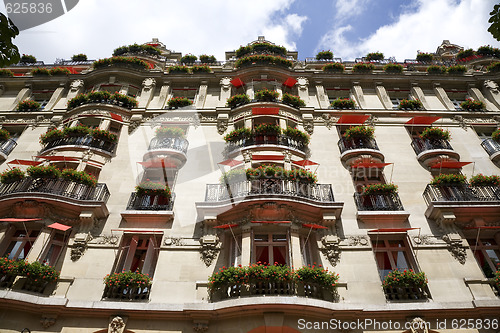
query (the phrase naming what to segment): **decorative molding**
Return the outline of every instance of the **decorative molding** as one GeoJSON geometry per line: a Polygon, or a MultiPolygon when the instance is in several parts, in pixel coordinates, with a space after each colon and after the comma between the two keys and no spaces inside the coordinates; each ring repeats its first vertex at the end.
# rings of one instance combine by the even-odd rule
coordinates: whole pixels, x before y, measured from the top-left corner
{"type": "Polygon", "coordinates": [[[156,80],[153,78],[145,78],[142,83],[143,89],[148,90],[152,89],[156,84],[156,80]]]}
{"type": "Polygon", "coordinates": [[[329,129],[331,129],[336,123],[339,119],[338,117],[333,117],[329,114],[325,113],[321,116],[321,120],[323,120],[325,124],[325,126],[329,129]]]}
{"type": "Polygon", "coordinates": [[[71,92],[75,92],[79,90],[80,89],[84,88],[84,81],[82,80],[75,80],[70,83],[70,90],[71,92]]]}
{"type": "Polygon", "coordinates": [[[303,126],[306,131],[309,135],[312,135],[314,131],[314,124],[313,120],[304,120],[303,122],[303,126]]]}
{"type": "Polygon", "coordinates": [[[228,122],[229,116],[226,114],[219,114],[217,118],[217,130],[220,135],[221,135],[227,130],[228,126],[228,122]]]}
{"type": "Polygon", "coordinates": [[[71,254],[71,260],[74,262],[78,260],[82,257],[86,250],[88,246],[89,241],[92,240],[92,236],[88,233],[83,233],[81,234],[77,234],[74,239],[73,246],[72,245],[70,256],[71,254]]]}
{"type": "Polygon", "coordinates": [[[198,333],[202,333],[207,332],[209,327],[208,325],[208,321],[194,321],[193,324],[193,330],[198,333]]]}
{"type": "Polygon", "coordinates": [[[48,316],[42,316],[40,323],[44,329],[46,329],[52,326],[56,323],[57,318],[56,317],[48,316]]]}
{"type": "Polygon", "coordinates": [[[366,124],[370,126],[375,126],[375,124],[379,121],[378,117],[377,117],[372,114],[372,115],[367,119],[366,124]]]}
{"type": "Polygon", "coordinates": [[[435,244],[437,240],[435,236],[431,235],[422,235],[418,236],[414,236],[412,239],[415,244],[420,245],[430,245],[435,244]]]}
{"type": "Polygon", "coordinates": [[[426,323],[423,319],[419,317],[416,317],[412,319],[410,323],[410,327],[411,333],[429,333],[428,327],[428,323],[426,323]]]}
{"type": "Polygon", "coordinates": [[[93,238],[87,242],[89,243],[87,244],[95,244],[104,245],[106,244],[115,245],[118,243],[119,237],[114,235],[100,235],[97,237],[93,238]]]}
{"type": "Polygon", "coordinates": [[[327,258],[330,263],[332,266],[336,266],[339,263],[341,251],[339,246],[340,242],[340,239],[336,236],[331,235],[327,235],[327,236],[322,237],[321,240],[323,246],[320,250],[327,258]]]}
{"type": "Polygon", "coordinates": [[[24,218],[38,217],[39,218],[45,218],[62,223],[67,225],[76,226],[80,225],[80,220],[78,217],[74,218],[64,217],[59,215],[55,213],[57,211],[52,205],[34,200],[22,200],[24,201],[19,201],[13,204],[10,210],[9,216],[24,218]]]}
{"type": "Polygon", "coordinates": [[[485,80],[484,83],[485,88],[486,88],[493,94],[497,95],[500,93],[499,91],[499,87],[497,83],[491,80],[485,80]]]}
{"type": "Polygon", "coordinates": [[[114,316],[116,317],[111,316],[113,317],[110,317],[110,322],[108,328],[108,332],[111,333],[123,333],[125,329],[127,318],[125,318],[125,319],[119,316],[114,316]]]}
{"type": "Polygon", "coordinates": [[[457,234],[451,233],[443,236],[442,238],[448,245],[448,249],[452,255],[460,264],[464,265],[466,261],[467,257],[466,251],[465,248],[462,243],[462,238],[457,234]]]}
{"type": "Polygon", "coordinates": [[[300,90],[306,90],[308,88],[309,82],[307,78],[303,77],[298,77],[297,80],[297,85],[300,90]]]}
{"type": "Polygon", "coordinates": [[[185,244],[184,240],[183,239],[179,237],[180,238],[172,237],[168,237],[170,238],[165,238],[164,243],[164,245],[171,246],[184,246],[185,244]]]}
{"type": "Polygon", "coordinates": [[[221,244],[217,235],[206,235],[200,238],[201,250],[200,248],[201,259],[208,268],[217,257],[219,253],[221,248],[221,244]]]}
{"type": "Polygon", "coordinates": [[[350,246],[370,246],[369,241],[367,236],[348,236],[346,240],[347,240],[347,245],[350,246]]]}
{"type": "Polygon", "coordinates": [[[227,90],[231,88],[231,78],[229,77],[223,77],[220,81],[220,83],[221,87],[225,90],[227,90]]]}

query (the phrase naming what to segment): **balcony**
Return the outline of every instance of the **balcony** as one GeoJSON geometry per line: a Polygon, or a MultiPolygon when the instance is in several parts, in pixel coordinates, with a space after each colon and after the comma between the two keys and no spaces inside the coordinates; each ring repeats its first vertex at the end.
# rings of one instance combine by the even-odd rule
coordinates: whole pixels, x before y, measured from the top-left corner
{"type": "Polygon", "coordinates": [[[500,143],[490,138],[482,141],[481,145],[488,154],[493,162],[499,162],[500,160],[500,143]]]}
{"type": "Polygon", "coordinates": [[[17,145],[17,143],[16,141],[12,139],[9,139],[5,141],[0,141],[0,162],[5,160],[8,158],[7,157],[17,145]]]}
{"type": "Polygon", "coordinates": [[[428,288],[412,287],[385,287],[384,292],[388,301],[404,301],[427,300],[429,296],[426,290],[424,290],[428,288]]]}
{"type": "Polygon", "coordinates": [[[262,145],[267,145],[282,146],[273,148],[288,148],[296,151],[302,155],[306,156],[309,152],[309,146],[300,141],[292,139],[288,136],[282,135],[253,135],[252,137],[247,139],[243,139],[233,142],[228,142],[225,147],[224,154],[227,157],[243,148],[255,146],[255,148],[259,148],[260,151],[262,151],[262,145]]]}
{"type": "Polygon", "coordinates": [[[162,196],[154,195],[146,195],[140,196],[135,192],[133,192],[130,197],[129,201],[125,212],[121,212],[121,216],[128,222],[168,222],[172,221],[174,216],[173,211],[173,206],[175,198],[175,194],[172,193],[171,199],[162,196]]]}
{"type": "Polygon", "coordinates": [[[380,221],[405,222],[409,216],[409,213],[405,211],[403,206],[397,193],[393,194],[383,194],[363,195],[360,193],[355,193],[354,196],[355,201],[358,211],[357,216],[362,222],[380,221]]]}
{"type": "Polygon", "coordinates": [[[143,157],[144,161],[155,159],[155,158],[168,157],[169,161],[173,162],[176,168],[180,168],[186,163],[187,159],[187,152],[189,143],[186,139],[178,137],[166,137],[162,138],[154,137],[151,141],[149,146],[148,151],[143,157]]]}
{"type": "Polygon", "coordinates": [[[108,215],[106,204],[110,194],[106,184],[100,183],[95,187],[79,184],[73,182],[60,179],[34,179],[27,176],[21,180],[10,184],[0,184],[0,204],[4,209],[0,209],[0,213],[5,210],[10,209],[12,204],[20,199],[35,199],[42,202],[47,202],[58,206],[61,211],[68,210],[68,213],[73,212],[81,213],[84,211],[92,211],[99,219],[108,215]]]}
{"type": "Polygon", "coordinates": [[[342,138],[338,141],[338,145],[341,153],[341,161],[349,165],[351,164],[352,159],[362,155],[371,155],[376,161],[383,162],[384,160],[384,155],[380,151],[375,140],[376,139],[349,139],[342,138]]]}
{"type": "Polygon", "coordinates": [[[439,223],[454,223],[463,226],[473,221],[477,218],[486,224],[498,224],[498,214],[500,214],[500,187],[496,186],[473,186],[466,184],[458,184],[456,185],[427,185],[423,195],[428,207],[425,213],[426,217],[435,220],[439,223]]]}
{"type": "Polygon", "coordinates": [[[45,153],[50,150],[60,147],[65,146],[71,146],[79,148],[92,148],[101,152],[103,152],[109,155],[113,155],[116,148],[116,144],[105,140],[94,138],[88,134],[87,136],[77,137],[66,137],[52,141],[46,144],[41,151],[41,153],[45,153]]]}
{"type": "Polygon", "coordinates": [[[455,152],[450,144],[447,140],[425,140],[421,138],[413,138],[411,145],[417,155],[418,161],[422,163],[427,167],[438,162],[438,159],[443,155],[450,159],[454,159],[458,161],[460,157],[458,153],[455,152]]]}
{"type": "Polygon", "coordinates": [[[142,287],[134,287],[118,286],[110,287],[106,286],[104,291],[103,298],[107,300],[132,300],[147,301],[149,298],[151,288],[150,286],[142,287]]]}

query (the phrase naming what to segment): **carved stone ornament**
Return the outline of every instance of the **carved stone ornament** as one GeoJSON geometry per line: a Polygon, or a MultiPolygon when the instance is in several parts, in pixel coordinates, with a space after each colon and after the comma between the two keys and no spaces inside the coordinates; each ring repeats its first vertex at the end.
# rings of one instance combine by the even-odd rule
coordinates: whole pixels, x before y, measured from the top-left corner
{"type": "Polygon", "coordinates": [[[304,128],[309,135],[312,135],[314,131],[314,122],[311,120],[304,120],[303,125],[304,128]]]}
{"type": "Polygon", "coordinates": [[[227,77],[225,77],[221,79],[220,82],[221,87],[225,90],[227,90],[231,88],[231,78],[227,77]]]}
{"type": "Polygon", "coordinates": [[[303,77],[299,77],[298,79],[297,77],[297,83],[298,87],[300,90],[304,90],[307,89],[309,82],[307,78],[303,77]]]}
{"type": "Polygon", "coordinates": [[[217,123],[217,127],[218,133],[222,135],[227,129],[228,127],[228,119],[226,118],[218,118],[217,123]]]}
{"type": "Polygon", "coordinates": [[[12,205],[10,212],[8,216],[12,216],[22,218],[45,218],[64,224],[68,225],[75,226],[79,225],[80,219],[67,217],[62,216],[55,213],[57,210],[51,205],[46,203],[42,203],[34,200],[25,200],[23,201],[19,201],[12,205]]]}
{"type": "Polygon", "coordinates": [[[448,245],[448,249],[454,258],[457,260],[463,265],[465,264],[467,257],[466,251],[464,246],[462,244],[462,239],[458,234],[454,234],[450,233],[443,236],[442,238],[448,245]]]}
{"type": "Polygon", "coordinates": [[[327,236],[322,237],[321,241],[323,246],[324,247],[320,248],[321,252],[325,255],[332,266],[336,266],[340,258],[341,251],[339,247],[340,240],[337,236],[329,235],[327,236]]]}
{"type": "Polygon", "coordinates": [[[340,118],[334,117],[333,117],[330,115],[325,113],[325,114],[322,115],[322,120],[324,121],[325,125],[328,129],[331,129],[335,124],[338,120],[340,118]]]}
{"type": "Polygon", "coordinates": [[[495,82],[491,80],[485,80],[484,85],[492,94],[499,94],[498,84],[495,82]]]}
{"type": "Polygon", "coordinates": [[[168,237],[170,238],[165,238],[164,243],[164,245],[171,246],[184,246],[185,244],[184,240],[182,238],[172,237],[168,237]]]}
{"type": "Polygon", "coordinates": [[[118,242],[118,236],[112,235],[99,235],[99,236],[92,239],[87,243],[91,244],[95,244],[106,245],[104,244],[116,245],[118,242]]]}
{"type": "Polygon", "coordinates": [[[70,90],[73,92],[83,88],[84,86],[84,81],[82,80],[75,80],[71,82],[70,86],[70,90]]]}
{"type": "Polygon", "coordinates": [[[347,244],[350,246],[369,246],[369,242],[367,236],[349,236],[347,239],[347,244]]]}
{"type": "Polygon", "coordinates": [[[122,317],[116,316],[115,317],[111,319],[109,324],[108,331],[110,333],[122,333],[124,332],[126,323],[125,322],[122,317]]]}
{"type": "Polygon", "coordinates": [[[218,236],[214,235],[206,235],[200,238],[201,249],[200,250],[201,259],[208,268],[217,257],[220,251],[221,245],[218,236]]]}
{"type": "Polygon", "coordinates": [[[413,238],[413,242],[418,245],[430,245],[436,243],[436,240],[434,236],[430,235],[422,235],[418,236],[414,236],[413,238]]]}
{"type": "Polygon", "coordinates": [[[54,317],[42,316],[40,323],[45,330],[51,326],[53,326],[56,322],[56,318],[54,317]]]}
{"type": "Polygon", "coordinates": [[[142,83],[143,89],[148,90],[152,89],[156,84],[156,80],[153,78],[145,78],[142,83]]]}
{"type": "Polygon", "coordinates": [[[423,319],[419,317],[416,317],[412,319],[410,323],[410,327],[411,333],[429,333],[427,324],[423,319]]]}
{"type": "Polygon", "coordinates": [[[201,322],[194,322],[193,324],[193,328],[194,332],[201,333],[207,332],[209,327],[208,326],[208,322],[204,321],[199,321],[201,322]]]}
{"type": "Polygon", "coordinates": [[[92,238],[90,234],[77,234],[75,237],[72,249],[71,250],[71,259],[72,261],[76,261],[80,259],[83,255],[87,248],[88,244],[88,243],[92,238]]]}

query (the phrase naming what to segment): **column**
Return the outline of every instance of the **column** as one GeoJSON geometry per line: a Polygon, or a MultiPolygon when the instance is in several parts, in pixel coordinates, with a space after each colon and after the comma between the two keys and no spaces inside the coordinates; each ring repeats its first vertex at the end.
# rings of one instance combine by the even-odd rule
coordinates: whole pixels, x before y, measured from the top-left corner
{"type": "Polygon", "coordinates": [[[54,92],[51,97],[44,110],[52,110],[57,102],[60,100],[65,89],[63,88],[65,87],[58,87],[54,92]]]}
{"type": "Polygon", "coordinates": [[[143,80],[142,85],[142,89],[140,97],[138,101],[138,107],[146,109],[151,101],[153,97],[154,89],[156,84],[156,80],[153,78],[147,78],[143,80]]]}
{"type": "Polygon", "coordinates": [[[353,82],[352,93],[357,101],[359,106],[363,109],[366,108],[366,102],[362,88],[359,84],[359,82],[353,82]]]}
{"type": "Polygon", "coordinates": [[[242,239],[241,260],[241,265],[243,266],[247,266],[251,264],[251,249],[252,245],[251,236],[251,229],[249,228],[244,228],[242,234],[242,239]]]}
{"type": "Polygon", "coordinates": [[[202,81],[197,94],[195,103],[194,104],[196,108],[203,108],[206,100],[207,95],[208,87],[207,81],[202,81]]]}
{"type": "Polygon", "coordinates": [[[171,93],[171,91],[170,82],[166,82],[160,89],[160,91],[157,104],[154,106],[151,107],[154,108],[163,109],[171,93]]]}
{"type": "Polygon", "coordinates": [[[321,109],[327,109],[330,105],[329,99],[327,94],[326,93],[321,81],[317,81],[316,84],[316,92],[319,105],[321,109]]]}
{"type": "Polygon", "coordinates": [[[377,95],[379,98],[385,109],[390,110],[391,110],[393,106],[389,96],[385,88],[382,84],[381,82],[376,82],[376,91],[377,95]]]}
{"type": "Polygon", "coordinates": [[[11,111],[16,109],[19,102],[23,101],[29,97],[31,96],[31,87],[26,87],[22,89],[21,89],[18,94],[15,100],[11,106],[8,110],[12,110],[11,111]]]}
{"type": "Polygon", "coordinates": [[[437,83],[435,83],[434,87],[434,91],[439,100],[443,103],[447,110],[454,111],[455,109],[455,107],[448,96],[445,90],[437,83]]]}
{"type": "Polygon", "coordinates": [[[416,83],[412,83],[413,87],[411,89],[411,94],[422,103],[423,107],[425,110],[429,110],[430,108],[430,107],[427,102],[424,94],[422,89],[419,87],[418,87],[416,83]]]}
{"type": "Polygon", "coordinates": [[[291,252],[292,256],[291,257],[292,263],[291,261],[291,266],[295,269],[299,268],[303,266],[302,259],[300,240],[300,237],[297,228],[293,228],[290,233],[290,244],[291,252]]]}
{"type": "Polygon", "coordinates": [[[220,94],[220,100],[219,100],[221,105],[224,106],[226,105],[226,101],[231,97],[231,82],[230,84],[231,79],[229,77],[225,77],[220,80],[220,87],[221,85],[220,94]]]}

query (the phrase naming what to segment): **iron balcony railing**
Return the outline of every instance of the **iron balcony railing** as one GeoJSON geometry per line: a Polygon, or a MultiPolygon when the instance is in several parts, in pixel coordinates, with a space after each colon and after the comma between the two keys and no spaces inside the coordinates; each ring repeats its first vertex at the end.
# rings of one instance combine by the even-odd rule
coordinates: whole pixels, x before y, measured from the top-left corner
{"type": "Polygon", "coordinates": [[[341,153],[344,153],[345,151],[357,149],[368,149],[379,150],[379,148],[376,143],[375,139],[348,139],[342,138],[338,141],[338,145],[341,153]]]}
{"type": "Polygon", "coordinates": [[[387,300],[391,301],[410,300],[426,300],[430,297],[427,288],[427,287],[408,286],[406,287],[384,287],[384,291],[387,300]]]}
{"type": "Polygon", "coordinates": [[[116,144],[105,140],[95,138],[89,135],[85,136],[66,137],[52,141],[46,144],[43,148],[41,152],[43,152],[56,147],[68,145],[80,146],[89,147],[97,149],[102,150],[110,154],[113,154],[116,148],[116,144]]]}
{"type": "Polygon", "coordinates": [[[489,202],[500,201],[500,186],[472,186],[468,184],[446,185],[432,185],[428,184],[423,194],[425,201],[429,204],[433,202],[443,202],[441,201],[452,202],[476,201],[489,202]]]}
{"type": "Polygon", "coordinates": [[[172,194],[170,199],[162,196],[156,195],[144,195],[140,196],[135,192],[133,192],[130,198],[127,206],[127,210],[139,210],[158,211],[163,210],[170,211],[173,209],[173,205],[175,198],[175,194],[172,194]]]}
{"type": "Polygon", "coordinates": [[[4,154],[4,155],[8,156],[17,145],[17,143],[16,141],[12,139],[9,139],[5,141],[0,141],[0,153],[4,154]]]}
{"type": "Polygon", "coordinates": [[[156,137],[151,140],[148,150],[163,149],[171,149],[176,150],[182,152],[186,154],[188,149],[189,143],[186,139],[177,137],[177,138],[170,137],[160,138],[156,137]]]}
{"type": "Polygon", "coordinates": [[[107,203],[110,193],[106,185],[107,184],[100,183],[95,187],[75,183],[70,181],[59,179],[47,179],[26,177],[14,183],[6,184],[0,184],[0,198],[5,195],[21,193],[45,193],[53,195],[85,201],[94,201],[107,203]]]}
{"type": "Polygon", "coordinates": [[[482,141],[481,145],[488,154],[490,156],[498,152],[500,152],[500,144],[496,141],[490,138],[482,141]]]}
{"type": "Polygon", "coordinates": [[[358,211],[400,211],[405,210],[399,198],[398,194],[382,194],[364,195],[360,193],[355,193],[354,196],[358,211]]]}
{"type": "Polygon", "coordinates": [[[127,285],[119,285],[115,286],[106,286],[104,291],[103,298],[111,300],[141,300],[145,301],[149,299],[151,289],[151,285],[142,286],[138,287],[130,287],[127,285]]]}
{"type": "Polygon", "coordinates": [[[224,201],[233,198],[242,198],[255,195],[277,195],[304,198],[322,202],[334,202],[333,192],[330,184],[310,184],[285,180],[279,179],[259,179],[244,181],[232,184],[207,184],[205,201],[212,202],[224,201]]]}
{"type": "Polygon", "coordinates": [[[442,149],[453,150],[452,146],[450,144],[447,140],[430,140],[419,138],[414,138],[412,141],[411,145],[417,155],[425,151],[437,149],[442,149]]]}
{"type": "Polygon", "coordinates": [[[288,147],[294,149],[299,150],[307,154],[309,150],[308,145],[301,141],[297,140],[285,135],[254,135],[251,137],[246,139],[242,139],[232,142],[227,143],[224,151],[226,155],[231,153],[236,150],[246,147],[256,145],[279,145],[288,147]]]}

